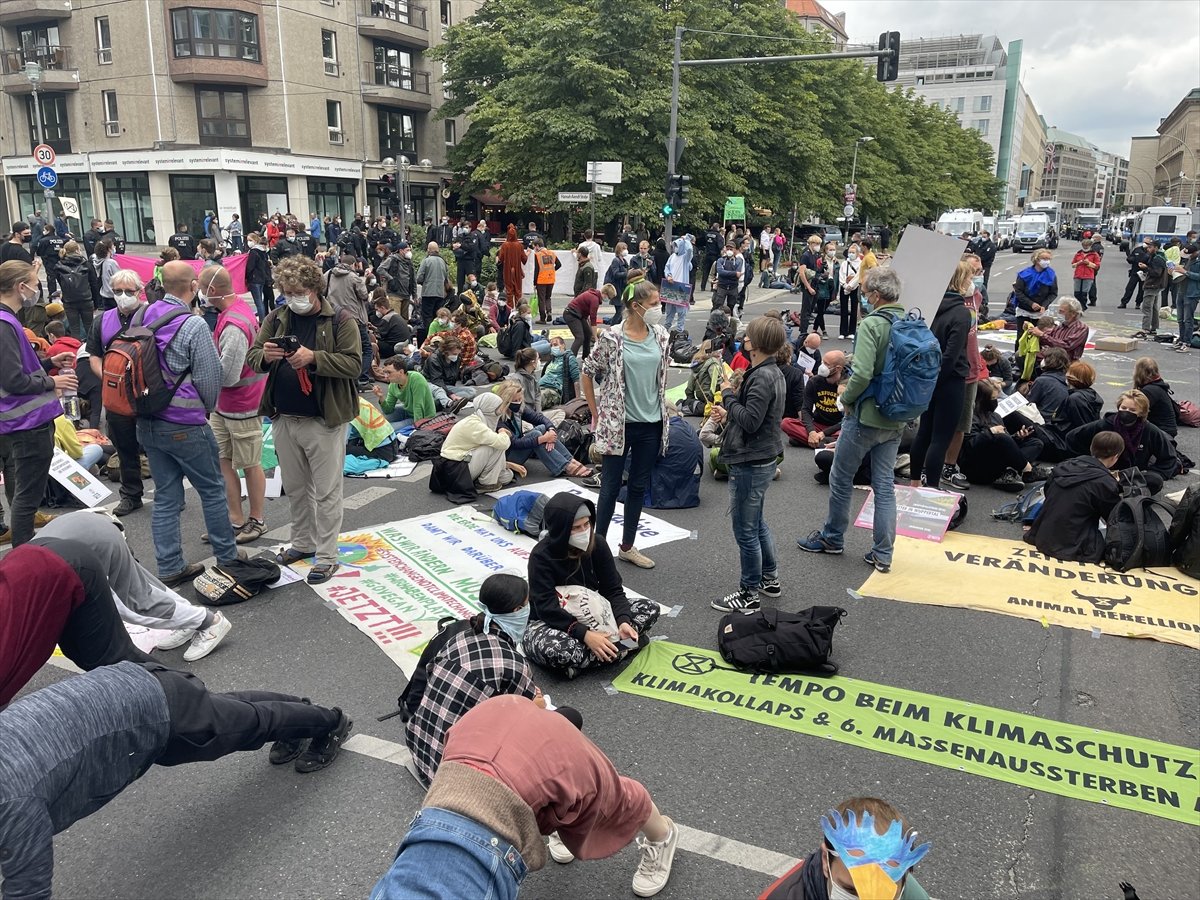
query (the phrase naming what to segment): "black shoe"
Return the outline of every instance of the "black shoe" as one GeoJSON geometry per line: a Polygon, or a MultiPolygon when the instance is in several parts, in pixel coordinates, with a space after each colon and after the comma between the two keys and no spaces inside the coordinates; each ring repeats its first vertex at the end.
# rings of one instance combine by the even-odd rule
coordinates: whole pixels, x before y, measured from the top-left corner
{"type": "Polygon", "coordinates": [[[295,770],[300,773],[311,773],[329,766],[336,758],[352,727],[352,721],[339,709],[335,708],[340,717],[336,726],[324,736],[312,739],[307,749],[296,759],[295,770]]]}
{"type": "Polygon", "coordinates": [[[1016,493],[1021,491],[1025,488],[1025,483],[1020,474],[1015,471],[1015,469],[1008,468],[1003,475],[994,482],[993,486],[998,489],[1009,492],[1016,493]]]}
{"type": "Polygon", "coordinates": [[[269,754],[269,760],[272,765],[283,765],[294,760],[301,755],[309,744],[309,739],[302,738],[294,741],[275,741],[271,747],[269,754]]]}
{"type": "Polygon", "coordinates": [[[1127,308],[1128,304],[1126,303],[1123,303],[1119,304],[1118,309],[1123,309],[1127,308]]]}
{"type": "Polygon", "coordinates": [[[199,575],[204,571],[204,566],[198,562],[187,566],[181,571],[168,576],[159,576],[162,583],[168,587],[177,587],[185,582],[193,579],[199,575]]]}
{"type": "Polygon", "coordinates": [[[113,511],[114,515],[119,517],[123,517],[130,514],[143,506],[143,502],[139,499],[135,500],[127,497],[123,497],[113,511]]]}

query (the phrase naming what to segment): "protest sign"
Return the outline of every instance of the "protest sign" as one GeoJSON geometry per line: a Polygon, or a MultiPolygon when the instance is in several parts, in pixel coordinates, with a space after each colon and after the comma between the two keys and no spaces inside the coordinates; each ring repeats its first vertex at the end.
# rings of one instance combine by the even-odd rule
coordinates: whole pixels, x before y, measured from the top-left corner
{"type": "Polygon", "coordinates": [[[724,208],[724,219],[726,222],[733,221],[745,221],[745,197],[727,197],[724,208]]]}
{"type": "MultiPolygon", "coordinates": [[[[896,534],[922,540],[940,542],[959,503],[959,494],[928,488],[916,488],[896,484],[895,489],[897,513],[896,518],[896,534]]],[[[854,524],[856,528],[873,529],[874,492],[871,490],[854,524]]]]}
{"type": "Polygon", "coordinates": [[[664,278],[660,287],[660,298],[663,303],[681,307],[686,307],[690,305],[692,293],[692,285],[664,278]]]}
{"type": "Polygon", "coordinates": [[[1052,560],[1019,540],[1011,541],[955,532],[946,535],[941,544],[898,537],[890,573],[872,575],[858,592],[876,598],[987,611],[1106,634],[1154,639],[1200,649],[1200,582],[1171,567],[1151,570],[1136,569],[1122,574],[1093,564],[1052,560]]]}
{"type": "Polygon", "coordinates": [[[849,678],[751,674],[730,669],[716,652],[657,640],[644,647],[612,682],[617,690],[892,755],[1081,800],[1114,806],[1189,824],[1200,823],[1200,751],[1183,747],[849,678]]]}
{"type": "Polygon", "coordinates": [[[967,247],[964,241],[910,224],[904,229],[900,243],[889,266],[902,279],[901,302],[906,308],[918,308],[927,322],[932,322],[962,254],[967,247]]]}
{"type": "Polygon", "coordinates": [[[97,506],[113,493],[103,484],[60,448],[56,447],[53,453],[49,473],[52,478],[88,508],[93,508],[97,506]]]}

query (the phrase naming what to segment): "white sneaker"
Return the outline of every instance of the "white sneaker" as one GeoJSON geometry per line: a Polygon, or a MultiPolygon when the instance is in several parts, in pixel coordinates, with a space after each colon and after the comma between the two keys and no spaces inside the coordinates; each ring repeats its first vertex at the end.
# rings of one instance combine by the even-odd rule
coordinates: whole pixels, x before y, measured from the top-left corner
{"type": "Polygon", "coordinates": [[[552,832],[548,838],[548,850],[551,857],[556,863],[563,864],[567,864],[573,861],[575,857],[562,841],[556,832],[552,832]]]}
{"type": "Polygon", "coordinates": [[[170,632],[168,636],[160,640],[156,645],[156,649],[166,651],[176,649],[191,641],[198,633],[198,629],[188,628],[179,628],[170,632]]]}
{"type": "Polygon", "coordinates": [[[220,644],[230,631],[232,627],[228,619],[218,612],[209,628],[196,631],[190,645],[184,654],[184,661],[196,661],[208,655],[220,644]]]}
{"type": "Polygon", "coordinates": [[[642,855],[632,883],[633,892],[640,897],[651,897],[658,893],[665,887],[670,875],[678,840],[678,831],[671,819],[666,818],[670,831],[668,838],[659,843],[654,843],[641,836],[637,842],[642,855]]]}
{"type": "Polygon", "coordinates": [[[645,569],[650,569],[655,567],[654,561],[640,552],[634,546],[627,550],[619,550],[618,557],[623,560],[645,569]]]}

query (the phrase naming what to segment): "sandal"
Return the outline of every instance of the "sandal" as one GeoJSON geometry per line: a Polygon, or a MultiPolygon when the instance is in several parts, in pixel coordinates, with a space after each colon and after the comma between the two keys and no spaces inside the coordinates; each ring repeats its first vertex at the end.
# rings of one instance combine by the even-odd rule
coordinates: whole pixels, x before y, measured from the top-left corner
{"type": "Polygon", "coordinates": [[[288,548],[275,555],[275,560],[278,564],[288,566],[296,562],[315,557],[315,551],[307,552],[298,550],[294,548],[288,548]]]}
{"type": "Polygon", "coordinates": [[[590,477],[594,474],[592,469],[576,460],[572,460],[565,471],[565,475],[569,477],[584,478],[590,477]]]}
{"type": "Polygon", "coordinates": [[[324,564],[314,565],[310,570],[307,576],[307,583],[311,585],[322,584],[330,580],[340,567],[338,563],[324,564]]]}

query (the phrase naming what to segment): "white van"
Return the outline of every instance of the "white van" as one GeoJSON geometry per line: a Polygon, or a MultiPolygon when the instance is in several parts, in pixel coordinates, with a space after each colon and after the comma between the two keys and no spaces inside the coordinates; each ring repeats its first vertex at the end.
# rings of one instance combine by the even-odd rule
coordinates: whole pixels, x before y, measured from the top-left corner
{"type": "Polygon", "coordinates": [[[1192,210],[1187,207],[1150,207],[1139,214],[1134,224],[1132,240],[1137,243],[1149,238],[1155,239],[1162,245],[1174,237],[1182,239],[1193,226],[1192,210]]]}
{"type": "Polygon", "coordinates": [[[1050,247],[1050,221],[1044,213],[1021,215],[1014,220],[1014,232],[1011,244],[1014,252],[1030,251],[1050,247]]]}

